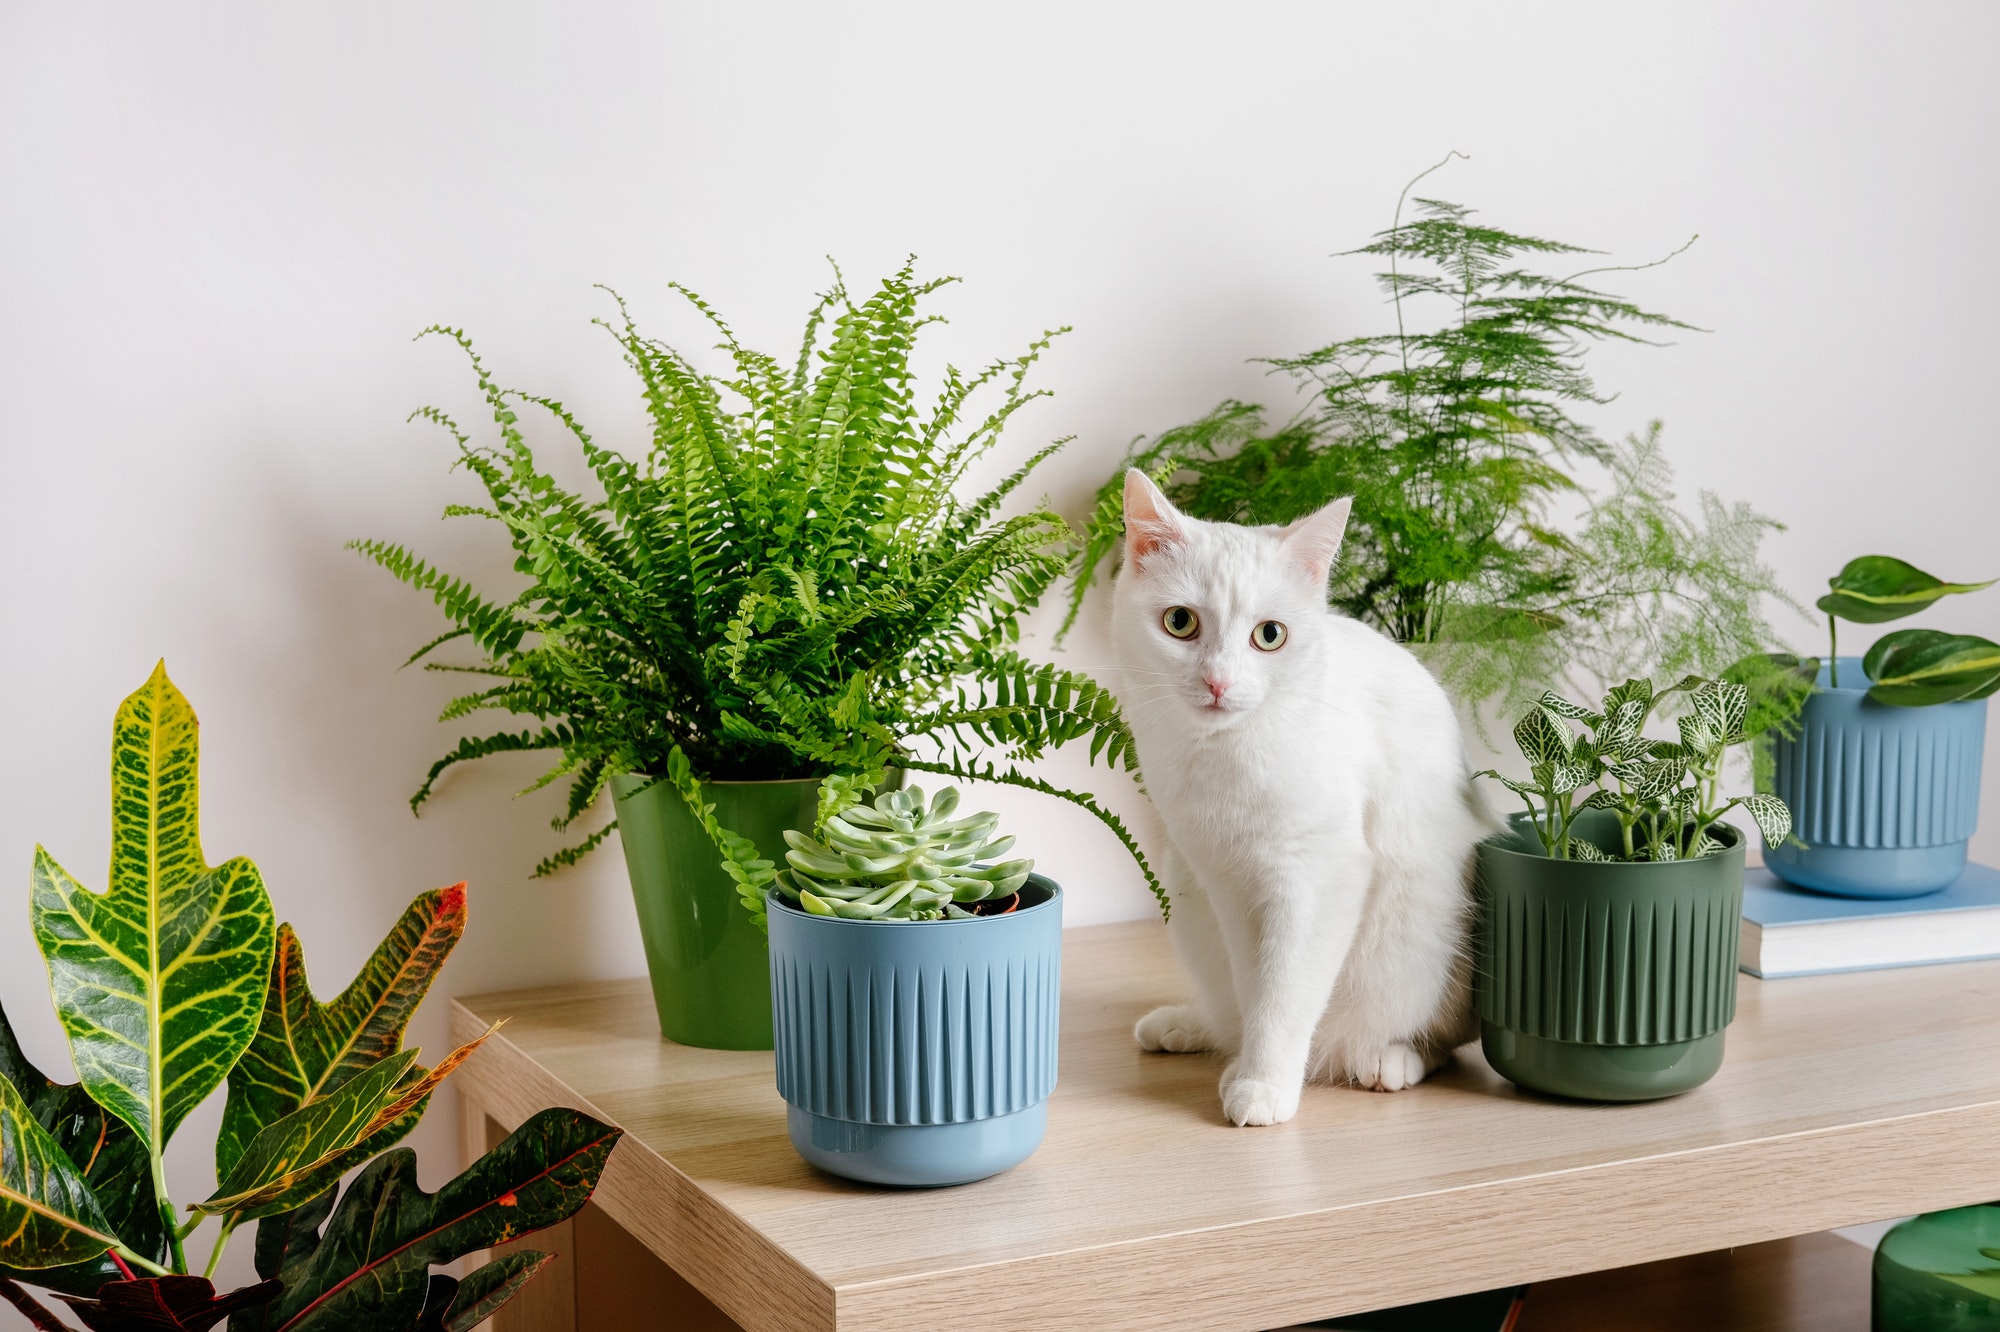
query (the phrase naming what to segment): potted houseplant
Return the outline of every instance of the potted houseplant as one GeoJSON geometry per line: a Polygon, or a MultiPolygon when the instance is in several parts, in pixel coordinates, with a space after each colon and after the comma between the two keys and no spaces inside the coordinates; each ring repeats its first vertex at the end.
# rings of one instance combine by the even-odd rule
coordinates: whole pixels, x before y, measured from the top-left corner
{"type": "Polygon", "coordinates": [[[947,787],[931,799],[915,786],[846,807],[826,818],[819,838],[790,831],[785,867],[776,877],[769,899],[772,1001],[776,1018],[776,1085],[788,1104],[788,1133],[801,1156],[832,1173],[875,1184],[935,1187],[974,1181],[1018,1164],[1040,1144],[1057,1069],[1061,912],[1061,890],[1024,859],[1001,860],[1015,839],[995,836],[999,816],[988,812],[955,819],[958,791],[947,787]]]}
{"type": "Polygon", "coordinates": [[[1748,689],[1739,684],[1689,677],[1666,689],[1628,679],[1593,712],[1550,693],[1513,730],[1531,772],[1525,782],[1486,771],[1525,799],[1528,811],[1479,847],[1475,996],[1486,1057],[1495,1069],[1524,1088],[1604,1102],[1646,1100],[1685,1091],[1711,1078],[1722,1060],[1725,1028],[1734,1015],[1745,838],[1722,817],[1742,807],[1771,842],[1783,841],[1791,820],[1783,802],[1768,793],[1723,798],[1720,777],[1725,752],[1747,740],[1748,689]],[[1647,738],[1642,731],[1663,702],[1678,695],[1683,705],[1676,742],[1647,738]]]}
{"type": "Polygon", "coordinates": [[[0,1013],[0,1293],[38,1329],[66,1327],[28,1286],[43,1287],[97,1332],[205,1329],[228,1317],[230,1332],[470,1332],[552,1259],[522,1250],[456,1279],[429,1269],[570,1217],[587,1201],[620,1131],[573,1110],[544,1110],[435,1194],[419,1188],[413,1152],[394,1145],[417,1124],[435,1088],[485,1037],[424,1069],[401,1043],[410,1018],[466,924],[464,884],[418,896],[345,992],[324,1005],[310,991],[300,940],[275,917],[257,866],[240,857],[210,868],[199,843],[196,717],[162,667],[118,709],[112,754],[113,848],[108,891],[89,892],[38,847],[32,874],[31,919],[80,1082],[57,1084],[32,1066],[0,1013]],[[169,1193],[164,1150],[176,1127],[226,1079],[228,1089],[215,1150],[219,1185],[211,1197],[178,1210],[169,1193]],[[257,1283],[222,1295],[210,1283],[232,1232],[254,1221],[257,1283]],[[188,1241],[211,1219],[217,1222],[205,1271],[190,1269],[188,1241]]]}
{"type": "Polygon", "coordinates": [[[1657,676],[1713,675],[1778,638],[1764,615],[1765,599],[1789,602],[1757,548],[1776,522],[1705,492],[1694,506],[1679,502],[1658,422],[1621,440],[1601,436],[1589,417],[1607,398],[1592,383],[1589,348],[1603,342],[1637,343],[1690,326],[1610,291],[1596,275],[1622,271],[1574,245],[1505,229],[1457,203],[1412,197],[1415,180],[1398,201],[1391,227],[1351,254],[1375,261],[1393,321],[1266,364],[1300,391],[1298,411],[1274,423],[1259,406],[1229,400],[1202,418],[1139,442],[1099,490],[1071,589],[1072,622],[1092,581],[1122,546],[1124,472],[1132,466],[1149,474],[1180,510],[1207,520],[1287,524],[1341,497],[1353,497],[1346,542],[1328,590],[1332,605],[1416,651],[1476,716],[1515,716],[1561,678],[1612,682],[1646,669],[1657,676]]]}
{"type": "Polygon", "coordinates": [[[1035,393],[1024,380],[1048,340],[969,377],[947,366],[932,408],[920,410],[909,361],[935,281],[919,281],[907,266],[858,302],[838,283],[809,313],[802,350],[787,362],[746,348],[697,296],[683,292],[719,333],[732,373],[710,375],[624,318],[610,326],[638,379],[653,435],[642,458],[600,448],[558,402],[499,388],[475,356],[471,362],[500,436],[495,447],[476,447],[439,412],[490,503],[449,509],[503,525],[525,585],[491,599],[390,543],[354,543],[400,579],[432,594],[453,627],[415,655],[464,639],[485,686],[451,703],[445,721],[492,709],[533,719],[532,727],[467,737],[434,765],[411,803],[419,807],[451,765],[504,751],[551,750],[559,756],[542,780],[569,782],[559,828],[585,818],[608,790],[617,818],[542,863],[542,874],[575,861],[617,828],[625,849],[663,1033],[681,1043],[728,1048],[771,1048],[764,901],[787,830],[810,830],[830,807],[919,771],[1010,783],[1069,799],[1103,820],[1145,867],[1129,831],[1087,794],[1057,789],[1016,766],[1059,744],[1088,739],[1092,758],[1131,768],[1132,744],[1110,696],[1081,674],[1025,661],[1015,650],[1021,619],[1065,564],[1070,529],[1046,504],[1004,516],[1000,506],[1058,444],[1042,448],[985,495],[960,499],[952,489],[1035,393]],[[515,409],[538,406],[575,440],[600,494],[573,494],[539,467],[515,409]],[[971,405],[985,390],[999,397],[982,417],[971,405]]]}
{"type": "Polygon", "coordinates": [[[1772,786],[1798,817],[1794,837],[1766,843],[1765,860],[1775,874],[1797,887],[1843,896],[1884,899],[1917,896],[1947,888],[1963,874],[1978,812],[1987,697],[2000,689],[2000,645],[1980,637],[1909,628],[1886,634],[1862,658],[1838,656],[1838,623],[1883,624],[1914,614],[1943,597],[1991,585],[1946,583],[1898,558],[1868,554],[1846,564],[1816,605],[1828,615],[1829,656],[1803,666],[1818,686],[1805,697],[1795,723],[1773,737],[1772,786]]]}

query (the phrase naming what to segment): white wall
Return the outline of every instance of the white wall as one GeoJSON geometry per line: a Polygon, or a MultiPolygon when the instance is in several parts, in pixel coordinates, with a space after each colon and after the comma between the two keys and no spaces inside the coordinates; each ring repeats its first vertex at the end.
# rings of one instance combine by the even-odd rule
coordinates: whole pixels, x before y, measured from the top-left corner
{"type": "MultiPolygon", "coordinates": [[[[393,668],[438,625],[430,605],[340,548],[354,535],[402,539],[489,583],[507,567],[489,532],[436,515],[470,493],[443,436],[402,419],[426,401],[473,413],[456,351],[409,335],[433,320],[464,325],[503,379],[568,400],[605,440],[636,441],[635,396],[610,342],[590,325],[615,284],[664,335],[706,345],[664,288],[675,277],[710,295],[752,341],[785,349],[832,253],[862,279],[917,251],[929,270],[962,273],[939,348],[975,362],[1067,321],[1042,381],[1058,395],[1022,416],[1016,447],[1075,432],[1044,480],[1072,516],[1130,438],[1187,419],[1225,396],[1277,393],[1246,360],[1382,325],[1363,266],[1328,258],[1384,224],[1402,182],[1453,148],[1472,154],[1433,183],[1502,222],[1648,259],[1701,232],[1692,252],[1624,289],[1714,331],[1660,351],[1608,349],[1596,361],[1618,431],[1662,415],[1684,478],[1755,502],[1792,525],[1769,553],[1804,599],[1851,554],[1883,549],[1954,579],[2000,574],[1990,382],[2000,281],[1991,232],[2000,196],[2000,11],[1987,4],[929,5],[40,5],[0,2],[0,546],[5,595],[0,813],[0,997],[38,1057],[64,1062],[24,915],[28,864],[37,840],[94,886],[105,873],[108,722],[162,654],[204,719],[207,847],[257,859],[326,992],[342,985],[411,894],[467,877],[473,925],[439,990],[467,992],[643,970],[617,850],[560,880],[531,882],[554,794],[509,804],[531,763],[463,772],[419,822],[403,801],[455,733],[431,722],[450,681],[393,668]]],[[[1074,923],[1145,914],[1149,904],[1114,842],[1073,810],[998,797],[1071,891],[1074,923]]],[[[1926,624],[2000,632],[2000,592],[1939,608],[1926,624]]],[[[204,1190],[210,1108],[173,1159],[181,1196],[204,1190]]],[[[451,1117],[442,1106],[416,1138],[432,1186],[451,1170],[451,1117]]],[[[1975,851],[2000,856],[1998,780],[1975,851]]],[[[435,1054],[445,1027],[434,1002],[415,1034],[435,1054]]],[[[1082,633],[1071,659],[1092,665],[1100,640],[1082,633]]]]}

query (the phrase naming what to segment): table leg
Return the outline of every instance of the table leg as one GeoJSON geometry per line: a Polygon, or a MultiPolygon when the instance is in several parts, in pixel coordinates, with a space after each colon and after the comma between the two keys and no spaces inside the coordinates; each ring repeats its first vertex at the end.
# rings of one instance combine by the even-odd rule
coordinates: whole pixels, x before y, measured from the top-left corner
{"type": "MultiPolygon", "coordinates": [[[[489,1258],[524,1249],[555,1253],[558,1257],[482,1328],[482,1332],[647,1332],[668,1326],[678,1332],[743,1332],[737,1324],[592,1202],[570,1220],[466,1259],[467,1272],[489,1258]]],[[[467,1165],[504,1140],[507,1130],[461,1092],[461,1156],[467,1165]]]]}

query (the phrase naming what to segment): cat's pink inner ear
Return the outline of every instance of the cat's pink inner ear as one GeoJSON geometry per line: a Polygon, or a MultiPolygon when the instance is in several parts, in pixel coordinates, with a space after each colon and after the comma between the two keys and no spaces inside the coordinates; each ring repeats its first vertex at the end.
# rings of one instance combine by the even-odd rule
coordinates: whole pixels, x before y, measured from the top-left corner
{"type": "Polygon", "coordinates": [[[1282,536],[1286,552],[1317,582],[1323,584],[1327,579],[1342,542],[1352,503],[1351,496],[1336,501],[1284,528],[1282,536]]]}
{"type": "Polygon", "coordinates": [[[1125,479],[1124,507],[1127,559],[1140,564],[1164,548],[1184,540],[1186,532],[1182,516],[1153,482],[1139,469],[1128,469],[1125,479]]]}

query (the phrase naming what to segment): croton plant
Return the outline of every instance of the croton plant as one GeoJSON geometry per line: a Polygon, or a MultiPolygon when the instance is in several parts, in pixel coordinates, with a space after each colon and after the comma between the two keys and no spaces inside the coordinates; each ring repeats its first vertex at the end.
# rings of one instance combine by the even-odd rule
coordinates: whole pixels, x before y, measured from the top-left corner
{"type": "Polygon", "coordinates": [[[197,717],[161,666],[117,711],[112,760],[112,857],[107,891],[91,892],[38,847],[32,873],[31,920],[79,1082],[56,1083],[32,1065],[0,1012],[0,1293],[39,1329],[65,1328],[45,1300],[63,1302],[91,1330],[197,1332],[228,1319],[230,1332],[470,1330],[550,1262],[549,1254],[518,1250],[457,1279],[430,1269],[570,1217],[588,1199],[620,1131],[572,1110],[544,1110],[435,1194],[418,1186],[413,1151],[394,1145],[416,1125],[436,1087],[486,1036],[425,1067],[402,1042],[409,1021],[467,921],[464,884],[419,895],[344,992],[323,1005],[308,986],[303,946],[289,925],[278,925],[259,870],[241,857],[210,867],[199,837],[197,717]],[[178,1208],[168,1190],[165,1148],[190,1111],[228,1082],[216,1153],[216,1192],[178,1208]],[[210,1282],[232,1233],[254,1221],[256,1284],[220,1294],[210,1282]],[[188,1243],[212,1219],[216,1225],[204,1269],[190,1271],[188,1243]]]}

